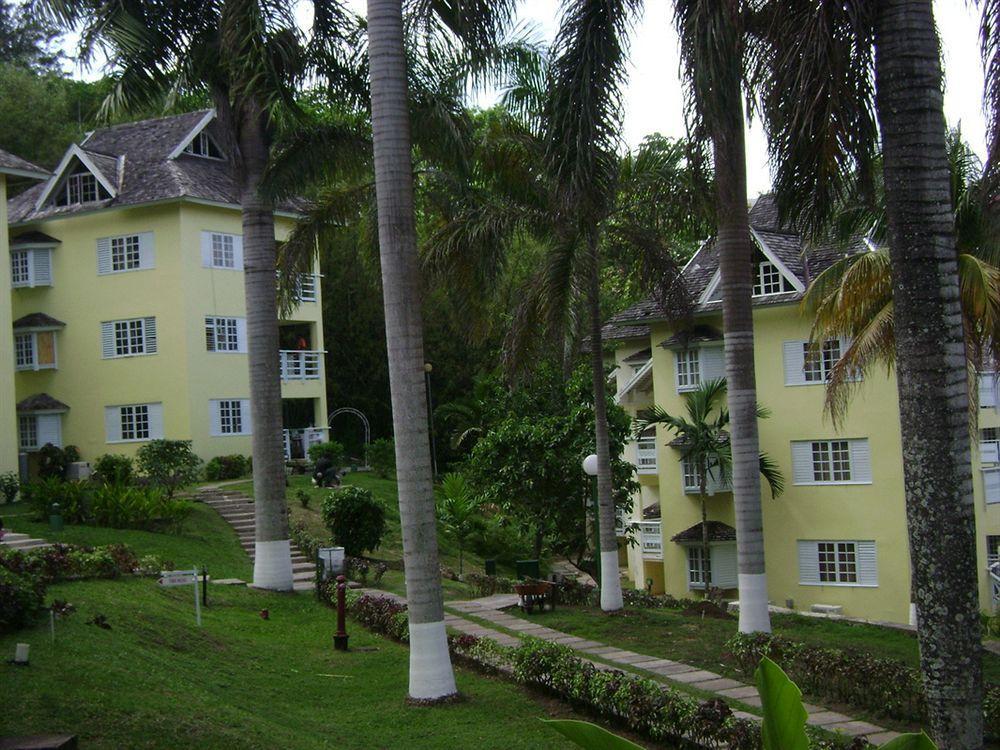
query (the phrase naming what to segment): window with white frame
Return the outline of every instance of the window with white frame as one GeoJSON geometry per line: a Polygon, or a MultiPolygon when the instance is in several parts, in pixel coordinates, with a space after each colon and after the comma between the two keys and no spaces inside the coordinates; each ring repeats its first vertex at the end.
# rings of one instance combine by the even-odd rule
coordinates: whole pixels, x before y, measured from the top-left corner
{"type": "Polygon", "coordinates": [[[803,344],[803,371],[805,382],[820,383],[829,380],[833,367],[841,357],[841,343],[838,339],[825,340],[820,347],[811,346],[808,342],[803,344]]]}
{"type": "Polygon", "coordinates": [[[675,356],[677,383],[678,390],[684,389],[693,390],[701,383],[700,374],[699,349],[686,349],[676,352],[675,356]]]}
{"type": "Polygon", "coordinates": [[[682,460],[683,485],[685,490],[698,492],[700,488],[699,473],[694,458],[690,456],[686,456],[682,460]]]}
{"type": "Polygon", "coordinates": [[[1000,535],[988,535],[986,538],[986,542],[987,560],[989,566],[1000,562],[1000,535]]]}
{"type": "Polygon", "coordinates": [[[794,291],[794,287],[782,274],[778,266],[768,260],[763,260],[756,265],[752,296],[764,296],[794,291]]]}
{"type": "Polygon", "coordinates": [[[878,586],[876,546],[875,541],[847,540],[799,540],[798,545],[800,576],[800,583],[810,585],[873,586],[878,586]]]}
{"type": "Polygon", "coordinates": [[[209,158],[222,159],[222,153],[208,133],[203,130],[196,135],[184,150],[187,154],[209,158]]]}
{"type": "Polygon", "coordinates": [[[52,286],[51,253],[51,248],[39,248],[11,250],[11,287],[16,288],[48,286],[52,286]]]}
{"type": "Polygon", "coordinates": [[[991,464],[1000,463],[1000,428],[992,427],[990,428],[981,428],[979,443],[980,461],[984,464],[991,464]]]}
{"type": "Polygon", "coordinates": [[[250,404],[249,399],[214,399],[210,401],[211,436],[251,435],[250,414],[250,404]]]}
{"type": "Polygon", "coordinates": [[[998,404],[997,391],[997,373],[992,371],[978,372],[978,399],[980,408],[996,408],[998,404]]]}
{"type": "Polygon", "coordinates": [[[17,370],[30,370],[35,368],[36,361],[35,352],[35,341],[33,333],[27,333],[23,334],[16,334],[14,338],[15,346],[15,366],[17,370]]]}
{"type": "Polygon", "coordinates": [[[58,206],[67,206],[107,199],[111,197],[107,190],[100,184],[95,175],[90,172],[83,165],[79,165],[75,171],[66,177],[64,181],[55,191],[53,201],[58,206]]]}
{"type": "Polygon", "coordinates": [[[234,239],[233,235],[214,233],[212,236],[212,263],[213,267],[222,268],[235,268],[235,254],[234,239]]]}
{"type": "Polygon", "coordinates": [[[239,318],[229,317],[206,316],[205,320],[206,342],[206,349],[210,352],[246,352],[245,337],[245,321],[239,318]]]}
{"type": "Polygon", "coordinates": [[[154,261],[153,232],[142,232],[126,235],[98,238],[97,243],[97,269],[99,275],[116,274],[154,268],[154,261]]]}
{"type": "Polygon", "coordinates": [[[37,416],[33,415],[21,415],[18,420],[19,424],[19,444],[21,450],[34,450],[40,447],[38,443],[38,429],[37,416]]]}
{"type": "Polygon", "coordinates": [[[833,439],[802,441],[793,441],[792,446],[793,474],[794,483],[800,485],[827,484],[858,484],[871,482],[871,461],[867,437],[856,439],[833,439]]]}
{"type": "Polygon", "coordinates": [[[690,588],[703,588],[709,575],[711,574],[711,550],[709,550],[709,556],[705,556],[705,550],[700,546],[687,546],[688,568],[688,583],[690,588]]]}
{"type": "Polygon", "coordinates": [[[986,504],[995,504],[1000,503],[1000,467],[983,468],[981,472],[982,476],[984,491],[984,500],[986,504]]]}
{"type": "Polygon", "coordinates": [[[12,286],[16,287],[23,286],[28,286],[30,282],[30,251],[23,250],[21,251],[11,251],[11,270],[12,286]]]}
{"type": "Polygon", "coordinates": [[[120,407],[121,440],[148,440],[150,436],[149,408],[147,404],[120,407]]]}
{"type": "Polygon", "coordinates": [[[105,407],[106,440],[110,443],[125,442],[135,442],[149,440],[160,439],[164,437],[163,423],[163,405],[159,402],[110,406],[105,407]]]}
{"type": "Polygon", "coordinates": [[[138,235],[127,235],[119,237],[113,237],[110,241],[112,271],[117,272],[131,270],[140,268],[140,240],[138,235]]]}
{"type": "Polygon", "coordinates": [[[18,416],[19,449],[23,451],[35,451],[48,444],[62,448],[61,421],[61,413],[42,413],[40,414],[23,414],[18,416]]]}
{"type": "Polygon", "coordinates": [[[112,358],[156,354],[158,347],[155,318],[151,317],[109,321],[102,322],[102,346],[104,358],[112,358]]]}

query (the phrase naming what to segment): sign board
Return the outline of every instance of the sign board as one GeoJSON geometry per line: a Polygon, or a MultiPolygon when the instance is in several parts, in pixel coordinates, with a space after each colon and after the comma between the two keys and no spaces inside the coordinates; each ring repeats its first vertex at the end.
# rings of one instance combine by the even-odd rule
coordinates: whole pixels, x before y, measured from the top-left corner
{"type": "Polygon", "coordinates": [[[179,586],[197,584],[198,576],[197,570],[176,570],[174,571],[165,571],[161,572],[161,576],[158,580],[158,585],[166,587],[179,586]]]}

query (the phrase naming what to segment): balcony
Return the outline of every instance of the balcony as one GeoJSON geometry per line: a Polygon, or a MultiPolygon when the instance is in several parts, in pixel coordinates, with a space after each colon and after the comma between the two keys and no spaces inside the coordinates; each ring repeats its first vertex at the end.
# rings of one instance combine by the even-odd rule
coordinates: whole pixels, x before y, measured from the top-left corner
{"type": "Polygon", "coordinates": [[[307,302],[317,302],[317,292],[319,285],[319,276],[315,274],[303,274],[299,276],[296,286],[296,292],[295,297],[300,303],[307,302]]]}
{"type": "Polygon", "coordinates": [[[310,380],[316,380],[320,379],[321,362],[324,352],[317,350],[279,350],[281,381],[310,380]]]}
{"type": "Polygon", "coordinates": [[[639,475],[655,475],[657,472],[657,451],[655,437],[644,437],[637,440],[636,455],[636,464],[639,475]]]}
{"type": "Polygon", "coordinates": [[[329,428],[311,428],[283,429],[283,436],[285,459],[288,460],[308,458],[308,450],[314,445],[326,442],[327,438],[326,434],[329,428]]]}
{"type": "Polygon", "coordinates": [[[643,521],[638,523],[641,549],[644,558],[655,559],[662,559],[663,553],[663,547],[661,529],[661,521],[643,521]]]}

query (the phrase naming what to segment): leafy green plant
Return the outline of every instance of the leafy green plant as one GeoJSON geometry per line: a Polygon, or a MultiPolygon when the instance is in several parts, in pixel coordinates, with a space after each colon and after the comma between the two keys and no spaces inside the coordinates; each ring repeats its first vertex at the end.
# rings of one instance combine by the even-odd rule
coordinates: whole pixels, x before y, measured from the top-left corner
{"type": "Polygon", "coordinates": [[[458,473],[448,473],[441,480],[441,497],[438,507],[438,515],[446,534],[454,539],[459,549],[459,575],[463,574],[464,551],[471,537],[483,523],[480,511],[481,499],[475,495],[471,486],[463,475],[458,473]]]}
{"type": "Polygon", "coordinates": [[[369,443],[367,450],[367,461],[369,466],[376,475],[381,478],[389,478],[395,471],[395,454],[394,443],[391,439],[382,438],[369,443]]]}
{"type": "Polygon", "coordinates": [[[89,516],[89,503],[92,489],[88,484],[80,482],[65,482],[59,478],[52,477],[33,481],[22,486],[21,497],[30,506],[34,520],[47,522],[54,503],[58,503],[61,516],[68,523],[84,523],[89,516]]]}
{"type": "Polygon", "coordinates": [[[641,750],[641,746],[608,731],[597,725],[587,722],[576,720],[542,720],[550,727],[579,746],[588,750],[641,750]]]}
{"type": "Polygon", "coordinates": [[[299,502],[300,506],[304,509],[308,508],[311,498],[311,494],[307,491],[301,488],[296,490],[295,495],[295,499],[299,502]]]}
{"type": "Polygon", "coordinates": [[[232,454],[214,457],[208,461],[205,467],[205,478],[209,481],[217,481],[242,478],[249,473],[249,463],[246,457],[240,454],[232,454]]]}
{"type": "Polygon", "coordinates": [[[142,445],[136,453],[136,467],[154,485],[164,490],[168,497],[172,497],[176,490],[196,482],[200,479],[202,461],[191,451],[191,441],[157,439],[142,445]]]}
{"type": "Polygon", "coordinates": [[[43,479],[64,479],[69,462],[65,451],[61,448],[50,443],[47,443],[37,451],[38,465],[38,476],[43,479]]]}
{"type": "Polygon", "coordinates": [[[94,472],[93,477],[96,481],[106,484],[131,484],[134,478],[134,465],[131,457],[117,454],[105,454],[98,457],[93,463],[94,472]]]}
{"type": "Polygon", "coordinates": [[[0,473],[0,494],[3,498],[5,503],[9,504],[14,502],[20,490],[20,483],[18,475],[13,472],[0,473]]]}
{"type": "Polygon", "coordinates": [[[194,508],[190,502],[169,497],[164,491],[154,487],[145,488],[111,484],[100,487],[93,492],[90,503],[90,524],[103,527],[148,529],[166,528],[176,530],[194,508]]]}
{"type": "Polygon", "coordinates": [[[0,567],[0,632],[12,631],[30,625],[42,608],[44,599],[45,583],[39,576],[28,574],[18,574],[0,567]]]}
{"type": "Polygon", "coordinates": [[[354,486],[346,486],[331,491],[323,501],[322,512],[324,523],[331,532],[335,544],[344,547],[346,556],[359,557],[367,551],[377,549],[385,532],[385,508],[368,490],[354,486]]]}
{"type": "Polygon", "coordinates": [[[346,459],[345,449],[341,443],[332,440],[327,442],[315,444],[309,448],[308,453],[310,461],[314,464],[325,458],[335,466],[343,466],[346,459]]]}

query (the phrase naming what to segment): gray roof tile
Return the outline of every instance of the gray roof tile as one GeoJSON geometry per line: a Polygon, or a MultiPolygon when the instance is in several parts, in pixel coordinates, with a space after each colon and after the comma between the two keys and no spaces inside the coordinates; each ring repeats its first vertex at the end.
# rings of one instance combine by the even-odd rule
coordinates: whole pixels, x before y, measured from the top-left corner
{"type": "Polygon", "coordinates": [[[21,401],[16,406],[16,411],[21,412],[60,411],[69,411],[69,406],[46,393],[39,393],[28,397],[21,401]]]}
{"type": "Polygon", "coordinates": [[[0,150],[0,173],[8,173],[23,174],[26,176],[34,174],[41,178],[49,174],[47,170],[4,150],[0,150]]]}

